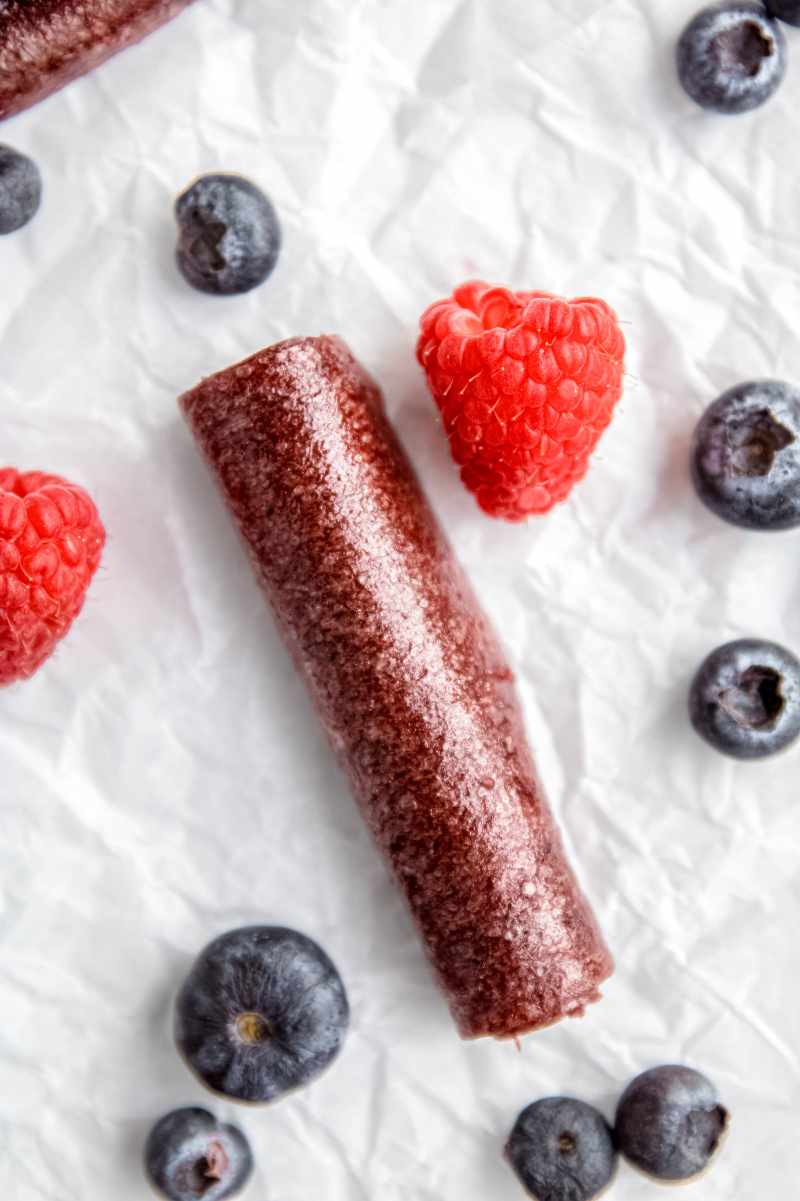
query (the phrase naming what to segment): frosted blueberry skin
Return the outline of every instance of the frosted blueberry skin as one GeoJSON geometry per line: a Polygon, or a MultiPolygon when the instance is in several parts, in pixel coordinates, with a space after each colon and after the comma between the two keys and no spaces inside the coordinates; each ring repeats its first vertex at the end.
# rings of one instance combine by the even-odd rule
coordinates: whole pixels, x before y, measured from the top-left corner
{"type": "Polygon", "coordinates": [[[281,230],[273,205],[260,189],[244,178],[230,174],[216,174],[200,177],[180,195],[174,208],[178,227],[177,264],[188,283],[200,291],[216,295],[244,294],[264,282],[275,268],[281,245],[281,230]]]}
{"type": "Polygon", "coordinates": [[[35,215],[40,207],[42,192],[42,181],[38,167],[31,159],[8,146],[0,144],[0,235],[10,234],[26,225],[35,215]]]}
{"type": "Polygon", "coordinates": [[[209,1089],[242,1102],[270,1102],[314,1080],[338,1055],[349,1025],[349,1006],[343,982],[330,958],[313,940],[293,930],[280,927],[255,926],[236,930],[215,939],[198,957],[180,991],[175,1008],[175,1041],[189,1066],[209,1089]]]}
{"type": "Polygon", "coordinates": [[[782,751],[800,735],[800,661],[789,651],[777,644],[753,639],[743,639],[726,644],[713,651],[702,664],[691,685],[689,703],[691,721],[698,734],[719,751],[737,759],[758,759],[782,751]]]}
{"type": "Polygon", "coordinates": [[[252,1153],[245,1135],[236,1127],[218,1123],[212,1114],[201,1108],[192,1107],[174,1110],[158,1121],[150,1132],[145,1146],[144,1159],[145,1172],[154,1189],[169,1201],[222,1201],[239,1193],[247,1184],[253,1169],[252,1153]]]}
{"type": "Polygon", "coordinates": [[[800,26],[800,0],[765,0],[767,10],[772,17],[777,18],[793,26],[800,26]]]}
{"type": "Polygon", "coordinates": [[[538,1101],[525,1108],[518,1117],[506,1146],[506,1156],[524,1188],[535,1201],[592,1201],[606,1190],[616,1174],[618,1159],[611,1129],[601,1113],[584,1102],[564,1097],[550,1097],[538,1101]]]}
{"type": "Polygon", "coordinates": [[[744,528],[763,531],[785,530],[800,525],[800,391],[781,381],[762,380],[742,383],[725,392],[706,411],[695,432],[691,456],[692,478],[699,497],[706,506],[726,521],[744,528]]]}
{"type": "Polygon", "coordinates": [[[691,1180],[706,1170],[719,1149],[729,1123],[730,1115],[720,1102],[716,1089],[708,1079],[698,1072],[683,1066],[665,1065],[644,1072],[630,1083],[620,1099],[615,1120],[615,1135],[620,1152],[635,1167],[659,1181],[680,1182],[691,1180]]]}
{"type": "Polygon", "coordinates": [[[679,40],[677,48],[677,68],[681,84],[690,97],[700,106],[722,113],[739,114],[758,108],[770,98],[784,78],[787,64],[786,45],[782,30],[768,15],[762,4],[747,0],[736,0],[708,6],[700,11],[688,24],[679,40]]]}

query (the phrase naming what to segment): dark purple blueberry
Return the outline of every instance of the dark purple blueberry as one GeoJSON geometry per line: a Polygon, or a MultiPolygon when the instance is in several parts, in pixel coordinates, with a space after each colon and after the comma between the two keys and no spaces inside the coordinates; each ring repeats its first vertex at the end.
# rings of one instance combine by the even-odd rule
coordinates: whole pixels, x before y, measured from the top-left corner
{"type": "Polygon", "coordinates": [[[800,0],[765,0],[766,7],[771,16],[794,26],[800,26],[800,0]]]}
{"type": "Polygon", "coordinates": [[[42,192],[42,182],[40,172],[33,160],[8,146],[0,144],[0,235],[10,234],[22,227],[30,221],[39,209],[42,192]]]}
{"type": "Polygon", "coordinates": [[[751,0],[731,0],[711,5],[701,10],[685,28],[677,46],[677,64],[680,81],[690,97],[703,107],[723,113],[742,113],[755,109],[771,97],[786,73],[786,43],[780,27],[768,15],[762,3],[751,0]]]}
{"type": "Polygon", "coordinates": [[[198,956],[177,998],[175,1031],[177,1045],[191,1068],[211,1090],[247,1102],[268,1102],[311,1082],[333,1061],[342,1046],[349,1024],[349,1007],[344,985],[331,959],[313,940],[289,928],[259,926],[239,929],[217,938],[198,956]]]}
{"type": "Polygon", "coordinates": [[[691,685],[689,701],[690,717],[696,731],[717,750],[739,759],[757,759],[771,755],[787,747],[800,733],[800,661],[789,651],[777,644],[753,639],[744,639],[723,645],[710,654],[702,664],[691,685]]]}
{"type": "Polygon", "coordinates": [[[615,1176],[618,1159],[611,1129],[600,1112],[584,1102],[564,1097],[549,1097],[531,1104],[519,1114],[506,1146],[506,1156],[523,1186],[535,1201],[591,1201],[603,1192],[615,1176]]]}
{"type": "Polygon", "coordinates": [[[147,1139],[144,1155],[145,1171],[154,1188],[170,1201],[219,1201],[232,1197],[244,1188],[252,1172],[253,1163],[251,1151],[245,1135],[236,1127],[219,1123],[212,1114],[201,1108],[182,1108],[169,1113],[154,1125],[147,1139]]]}
{"type": "Polygon", "coordinates": [[[709,1165],[720,1145],[729,1123],[729,1114],[721,1104],[716,1089],[707,1078],[698,1072],[683,1066],[665,1065],[645,1072],[633,1080],[622,1095],[616,1114],[615,1135],[620,1152],[638,1169],[659,1181],[670,1182],[687,1181],[702,1173],[709,1165]]]}
{"type": "Polygon", "coordinates": [[[281,230],[273,205],[260,189],[245,178],[231,174],[214,174],[200,177],[182,193],[176,201],[175,212],[179,230],[176,256],[179,269],[190,284],[201,291],[217,295],[229,295],[247,292],[265,281],[276,265],[281,245],[281,230]]]}
{"type": "Polygon", "coordinates": [[[784,530],[800,525],[800,391],[780,381],[761,380],[739,384],[721,395],[706,411],[695,432],[691,458],[693,481],[699,497],[717,515],[737,526],[762,531],[784,530]]]}

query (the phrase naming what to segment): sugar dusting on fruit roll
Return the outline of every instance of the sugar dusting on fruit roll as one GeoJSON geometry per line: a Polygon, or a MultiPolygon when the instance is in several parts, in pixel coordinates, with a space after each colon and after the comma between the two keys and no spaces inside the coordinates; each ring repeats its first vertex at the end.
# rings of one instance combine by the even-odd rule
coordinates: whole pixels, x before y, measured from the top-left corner
{"type": "Polygon", "coordinates": [[[139,41],[187,7],[193,0],[32,0],[5,0],[0,5],[0,119],[21,112],[96,67],[116,53],[139,41]]]}
{"type": "Polygon", "coordinates": [[[509,667],[384,415],[381,393],[341,341],[325,337],[288,340],[210,378],[181,398],[182,409],[243,537],[256,575],[311,693],[365,817],[411,909],[462,1036],[512,1038],[583,1011],[612,970],[612,959],[567,861],[528,749],[509,667]]]}

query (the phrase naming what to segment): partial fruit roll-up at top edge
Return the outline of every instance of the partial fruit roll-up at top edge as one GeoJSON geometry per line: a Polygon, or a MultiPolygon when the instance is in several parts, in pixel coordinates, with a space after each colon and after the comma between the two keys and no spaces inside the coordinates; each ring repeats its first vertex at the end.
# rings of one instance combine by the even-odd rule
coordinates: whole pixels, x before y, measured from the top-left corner
{"type": "Polygon", "coordinates": [[[582,1012],[612,969],[612,960],[568,863],[528,750],[510,669],[386,419],[379,389],[337,338],[290,339],[204,381],[180,400],[184,414],[214,474],[247,546],[254,569],[348,776],[361,809],[406,897],[463,1037],[513,1037],[582,1012]]]}
{"type": "Polygon", "coordinates": [[[185,9],[193,0],[5,0],[0,6],[0,119],[19,113],[91,70],[119,51],[137,42],[185,9]]]}

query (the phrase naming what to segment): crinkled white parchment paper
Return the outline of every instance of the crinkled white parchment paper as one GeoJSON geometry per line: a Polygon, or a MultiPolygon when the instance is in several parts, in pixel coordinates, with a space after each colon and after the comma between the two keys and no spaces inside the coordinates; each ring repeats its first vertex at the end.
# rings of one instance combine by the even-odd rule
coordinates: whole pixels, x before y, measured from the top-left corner
{"type": "MultiPolygon", "coordinates": [[[[696,0],[199,0],[169,28],[0,130],[0,136],[41,163],[47,194],[37,221],[0,244],[0,392],[3,462],[61,472],[91,489],[109,529],[109,546],[83,615],[58,656],[29,684],[0,693],[1,814],[0,863],[0,1192],[7,1201],[134,1201],[145,1194],[138,1159],[148,1125],[171,1106],[207,1100],[171,1049],[169,1002],[194,953],[212,936],[243,921],[284,921],[317,936],[339,963],[353,999],[353,1035],[336,1067],[310,1090],[266,1111],[217,1107],[246,1127],[259,1161],[249,1196],[267,1201],[513,1201],[522,1194],[498,1153],[519,1107],[550,1091],[573,1091],[611,1113],[621,1086],[640,1069],[665,1060],[691,1061],[716,1079],[736,1118],[726,1154],[690,1195],[700,1201],[795,1196],[799,1076],[800,911],[797,754],[749,767],[725,762],[695,739],[684,714],[688,678],[706,651],[729,637],[753,633],[800,646],[799,537],[745,535],[722,525],[695,502],[687,477],[687,440],[702,409],[723,388],[750,376],[800,377],[796,147],[800,136],[800,34],[789,32],[794,58],[784,89],[762,112],[732,120],[701,114],[676,87],[673,45],[696,0]],[[174,397],[202,376],[288,334],[339,332],[376,375],[430,497],[510,650],[545,783],[619,966],[592,1012],[514,1045],[459,1043],[402,908],[336,770],[221,505],[178,417],[174,397]],[[560,511],[520,529],[490,522],[460,488],[413,355],[417,317],[426,304],[474,274],[515,286],[604,295],[628,323],[630,385],[588,481],[560,511]],[[283,217],[286,250],[270,283],[242,299],[210,299],[187,289],[172,264],[172,198],[198,171],[241,170],[268,190],[283,217]]],[[[614,1197],[642,1201],[659,1191],[623,1168],[614,1197]]]]}

